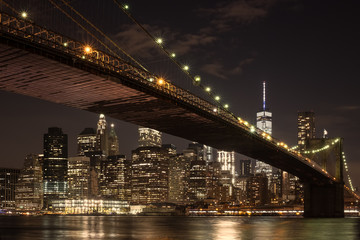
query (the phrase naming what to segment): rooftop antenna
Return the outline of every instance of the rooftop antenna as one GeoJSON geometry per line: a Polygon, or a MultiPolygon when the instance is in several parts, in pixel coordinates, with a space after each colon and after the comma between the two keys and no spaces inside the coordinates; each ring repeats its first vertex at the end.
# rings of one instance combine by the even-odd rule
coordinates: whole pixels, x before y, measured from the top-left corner
{"type": "Polygon", "coordinates": [[[264,80],[263,82],[263,111],[267,110],[266,109],[266,84],[264,80]]]}

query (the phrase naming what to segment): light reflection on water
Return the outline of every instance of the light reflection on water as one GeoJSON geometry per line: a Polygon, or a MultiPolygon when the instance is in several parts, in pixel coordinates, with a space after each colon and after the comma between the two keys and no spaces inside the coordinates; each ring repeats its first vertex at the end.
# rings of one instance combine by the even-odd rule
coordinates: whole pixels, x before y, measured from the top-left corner
{"type": "Polygon", "coordinates": [[[314,219],[292,218],[268,217],[173,217],[99,216],[60,216],[16,217],[0,216],[0,240],[15,239],[27,240],[32,239],[108,239],[164,240],[181,239],[217,239],[221,240],[234,239],[244,240],[251,239],[324,239],[360,239],[360,218],[330,219],[314,219]]]}

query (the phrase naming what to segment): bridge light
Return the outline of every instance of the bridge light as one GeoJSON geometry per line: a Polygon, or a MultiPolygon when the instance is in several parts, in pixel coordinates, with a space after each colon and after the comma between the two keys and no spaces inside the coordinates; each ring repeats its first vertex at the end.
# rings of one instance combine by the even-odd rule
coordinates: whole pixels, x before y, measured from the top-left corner
{"type": "Polygon", "coordinates": [[[163,42],[164,41],[160,38],[157,38],[156,41],[157,44],[162,44],[163,42]]]}
{"type": "Polygon", "coordinates": [[[175,53],[171,53],[170,57],[171,56],[173,59],[174,57],[175,59],[176,55],[175,53]]]}
{"type": "Polygon", "coordinates": [[[196,82],[200,82],[201,81],[201,77],[197,75],[197,76],[194,77],[194,79],[196,82]]]}
{"type": "Polygon", "coordinates": [[[165,81],[161,78],[159,78],[157,82],[159,85],[163,85],[165,81]]]}
{"type": "Polygon", "coordinates": [[[25,11],[21,13],[21,17],[23,18],[27,18],[28,16],[27,11],[26,13],[25,11]]]}
{"type": "Polygon", "coordinates": [[[252,132],[256,132],[254,131],[256,130],[254,126],[251,126],[250,131],[250,132],[254,133],[252,132]]]}
{"type": "Polygon", "coordinates": [[[126,4],[122,7],[127,10],[129,9],[129,5],[126,4]]]}
{"type": "Polygon", "coordinates": [[[66,42],[63,44],[66,48],[68,45],[68,43],[66,42]]]}
{"type": "Polygon", "coordinates": [[[84,52],[87,54],[91,53],[92,52],[92,48],[89,46],[85,46],[84,48],[84,52]]]}
{"type": "Polygon", "coordinates": [[[214,108],[213,111],[216,112],[217,112],[217,108],[214,108]]]}
{"type": "Polygon", "coordinates": [[[83,59],[87,58],[83,55],[82,58],[83,59]]]}
{"type": "Polygon", "coordinates": [[[220,100],[220,96],[215,96],[215,100],[218,101],[220,100]]]}
{"type": "Polygon", "coordinates": [[[244,121],[244,125],[247,126],[250,124],[246,121],[244,121]]]}
{"type": "Polygon", "coordinates": [[[228,109],[230,107],[228,106],[230,105],[226,104],[225,103],[224,108],[228,109]]]}
{"type": "Polygon", "coordinates": [[[155,81],[154,80],[154,78],[149,78],[148,80],[151,82],[155,81]]]}
{"type": "Polygon", "coordinates": [[[184,65],[183,68],[183,70],[188,71],[189,70],[189,66],[188,65],[184,65]]]}
{"type": "Polygon", "coordinates": [[[211,90],[211,88],[210,87],[206,87],[205,90],[206,92],[210,92],[211,90]]]}

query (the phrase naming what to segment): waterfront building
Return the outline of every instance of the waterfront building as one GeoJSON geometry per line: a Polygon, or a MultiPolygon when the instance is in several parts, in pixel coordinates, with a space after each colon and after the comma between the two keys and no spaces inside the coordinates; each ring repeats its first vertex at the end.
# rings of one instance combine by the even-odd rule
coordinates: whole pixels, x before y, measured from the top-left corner
{"type": "Polygon", "coordinates": [[[105,214],[109,215],[118,214],[128,214],[130,206],[128,202],[120,200],[98,199],[63,199],[59,200],[53,200],[53,207],[52,211],[56,213],[73,214],[105,214]]]}
{"type": "Polygon", "coordinates": [[[15,194],[16,209],[23,211],[40,211],[43,207],[43,180],[41,160],[42,160],[42,156],[34,154],[28,154],[25,159],[23,168],[20,170],[20,174],[16,185],[15,194]]]}
{"type": "Polygon", "coordinates": [[[137,149],[132,151],[131,172],[131,177],[132,203],[139,204],[143,204],[164,202],[168,201],[169,187],[169,162],[170,158],[175,156],[176,152],[172,145],[167,145],[161,146],[161,134],[159,131],[147,128],[139,127],[139,146],[137,149]]]}
{"type": "Polygon", "coordinates": [[[67,197],[68,184],[67,180],[68,160],[67,162],[68,152],[68,141],[67,134],[62,133],[62,128],[52,127],[48,129],[48,133],[44,134],[44,152],[43,171],[44,207],[47,209],[51,207],[51,201],[55,199],[63,199],[67,197]]]}
{"type": "Polygon", "coordinates": [[[5,210],[15,210],[16,205],[15,204],[15,192],[16,186],[20,172],[20,170],[18,169],[6,168],[0,168],[0,209],[5,210]]]}
{"type": "Polygon", "coordinates": [[[103,199],[115,199],[127,201],[131,199],[131,194],[130,171],[130,164],[129,160],[127,160],[125,155],[115,155],[111,156],[108,156],[105,160],[101,161],[100,188],[100,194],[103,199]]]}
{"type": "Polygon", "coordinates": [[[83,156],[76,157],[68,157],[68,187],[69,185],[68,198],[71,199],[88,199],[90,196],[90,158],[83,156]]]}
{"type": "Polygon", "coordinates": [[[304,151],[306,149],[308,142],[309,139],[315,138],[315,113],[311,111],[307,111],[309,112],[298,112],[298,147],[300,151],[304,151]]]}

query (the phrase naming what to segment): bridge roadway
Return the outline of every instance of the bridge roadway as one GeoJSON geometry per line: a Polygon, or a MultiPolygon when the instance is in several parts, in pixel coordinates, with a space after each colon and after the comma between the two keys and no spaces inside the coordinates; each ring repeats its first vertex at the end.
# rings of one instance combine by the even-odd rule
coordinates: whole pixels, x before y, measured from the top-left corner
{"type": "Polygon", "coordinates": [[[252,158],[257,159],[297,176],[306,183],[320,185],[336,184],[336,179],[313,162],[268,136],[257,129],[253,129],[248,123],[242,120],[238,120],[227,111],[195,96],[190,93],[167,82],[160,82],[156,76],[123,62],[100,51],[92,50],[88,52],[84,51],[84,45],[20,19],[0,13],[0,90],[7,91],[37,98],[96,113],[103,113],[114,118],[139,125],[156,129],[163,132],[211,146],[218,149],[240,153],[252,158]]]}

